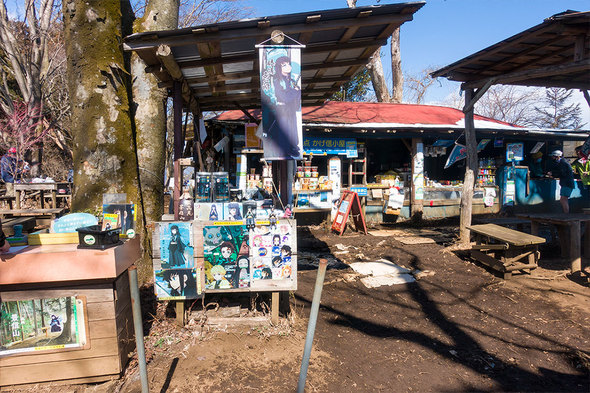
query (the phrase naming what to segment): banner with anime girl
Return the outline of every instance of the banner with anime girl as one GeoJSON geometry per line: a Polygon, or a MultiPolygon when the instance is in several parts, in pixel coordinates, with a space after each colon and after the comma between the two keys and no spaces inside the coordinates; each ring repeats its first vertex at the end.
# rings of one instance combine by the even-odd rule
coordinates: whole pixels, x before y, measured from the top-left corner
{"type": "Polygon", "coordinates": [[[262,106],[262,135],[258,135],[263,140],[264,159],[271,160],[302,159],[303,148],[302,141],[301,92],[301,56],[300,49],[284,46],[266,46],[259,49],[259,56],[262,106]]]}

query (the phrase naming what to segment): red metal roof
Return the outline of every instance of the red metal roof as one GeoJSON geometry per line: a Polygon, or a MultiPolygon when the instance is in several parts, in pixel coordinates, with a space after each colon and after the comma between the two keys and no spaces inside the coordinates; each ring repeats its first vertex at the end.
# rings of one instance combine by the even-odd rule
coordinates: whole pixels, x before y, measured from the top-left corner
{"type": "MultiPolygon", "coordinates": [[[[359,102],[341,102],[331,101],[319,106],[309,106],[302,109],[304,124],[310,125],[314,123],[331,124],[380,124],[392,126],[414,126],[418,125],[445,126],[463,126],[464,118],[463,112],[455,108],[427,105],[359,102]]],[[[222,113],[213,119],[222,121],[249,121],[244,113],[239,110],[233,110],[222,113]]],[[[477,115],[475,115],[473,120],[484,122],[491,126],[493,123],[500,127],[519,127],[512,124],[477,115]]],[[[249,113],[256,118],[260,119],[260,110],[250,110],[249,113]]]]}

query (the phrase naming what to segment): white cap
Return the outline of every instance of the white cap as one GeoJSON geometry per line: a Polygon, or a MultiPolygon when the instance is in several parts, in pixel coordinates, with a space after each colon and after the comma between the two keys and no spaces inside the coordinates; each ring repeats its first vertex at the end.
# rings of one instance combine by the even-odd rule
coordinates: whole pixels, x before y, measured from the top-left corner
{"type": "Polygon", "coordinates": [[[563,156],[563,155],[562,151],[558,150],[555,150],[551,152],[550,155],[551,156],[559,157],[563,156]]]}

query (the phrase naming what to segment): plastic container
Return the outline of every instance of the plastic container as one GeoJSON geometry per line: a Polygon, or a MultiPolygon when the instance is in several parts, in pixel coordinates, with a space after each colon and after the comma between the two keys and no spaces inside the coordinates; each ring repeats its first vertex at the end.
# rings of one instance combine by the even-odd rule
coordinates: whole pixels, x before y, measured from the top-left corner
{"type": "Polygon", "coordinates": [[[77,230],[79,238],[79,243],[78,248],[95,249],[103,250],[123,243],[119,239],[120,228],[111,229],[102,231],[100,225],[93,225],[91,226],[78,228],[77,230]]]}

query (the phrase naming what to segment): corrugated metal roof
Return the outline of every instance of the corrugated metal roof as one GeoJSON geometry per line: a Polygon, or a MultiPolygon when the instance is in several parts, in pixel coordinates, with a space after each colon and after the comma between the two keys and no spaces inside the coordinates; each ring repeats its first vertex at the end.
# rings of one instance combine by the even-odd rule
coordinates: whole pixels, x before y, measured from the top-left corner
{"type": "Polygon", "coordinates": [[[244,108],[260,108],[260,97],[258,53],[254,45],[268,39],[272,31],[279,30],[306,46],[302,51],[302,105],[316,105],[324,102],[368,62],[373,53],[386,43],[392,32],[404,22],[412,20],[413,14],[423,6],[424,2],[405,3],[316,11],[219,23],[166,31],[149,32],[130,35],[124,39],[124,50],[137,52],[147,65],[147,71],[155,74],[163,87],[171,87],[174,78],[157,53],[159,47],[168,46],[174,59],[182,73],[181,79],[189,85],[202,111],[232,109],[238,105],[244,108]],[[240,81],[240,88],[228,87],[229,82],[240,81]],[[209,88],[195,88],[204,84],[209,88]]]}
{"type": "Polygon", "coordinates": [[[533,86],[590,89],[590,11],[580,12],[569,10],[545,19],[542,23],[451,64],[432,73],[433,77],[445,77],[451,80],[464,82],[464,88],[480,88],[491,78],[495,78],[494,83],[533,86]]]}

